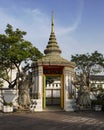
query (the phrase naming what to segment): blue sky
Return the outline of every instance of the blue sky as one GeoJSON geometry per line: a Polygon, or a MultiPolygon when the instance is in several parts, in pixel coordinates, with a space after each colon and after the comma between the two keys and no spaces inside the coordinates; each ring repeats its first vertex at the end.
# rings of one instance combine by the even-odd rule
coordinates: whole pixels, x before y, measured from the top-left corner
{"type": "Polygon", "coordinates": [[[39,50],[43,52],[48,42],[49,37],[51,29],[51,12],[54,11],[55,23],[55,32],[58,43],[59,46],[62,51],[62,56],[65,58],[70,60],[71,55],[74,55],[78,53],[80,54],[89,52],[89,53],[93,52],[97,50],[102,53],[104,53],[104,0],[0,0],[0,33],[4,33],[5,28],[8,23],[12,25],[15,28],[13,29],[18,28],[22,30],[27,32],[25,39],[31,41],[39,50]]]}

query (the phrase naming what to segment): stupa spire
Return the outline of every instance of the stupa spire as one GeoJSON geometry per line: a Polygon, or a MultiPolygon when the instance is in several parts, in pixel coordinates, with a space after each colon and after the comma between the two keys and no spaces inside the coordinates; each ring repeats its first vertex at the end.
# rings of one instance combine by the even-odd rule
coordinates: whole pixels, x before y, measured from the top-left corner
{"type": "Polygon", "coordinates": [[[52,12],[52,21],[51,28],[51,32],[54,33],[54,12],[52,12]]]}
{"type": "Polygon", "coordinates": [[[51,26],[51,32],[50,37],[48,43],[48,45],[47,45],[45,50],[44,51],[45,54],[48,55],[60,55],[61,51],[56,40],[54,29],[54,15],[52,11],[52,19],[51,23],[52,21],[51,26]]]}

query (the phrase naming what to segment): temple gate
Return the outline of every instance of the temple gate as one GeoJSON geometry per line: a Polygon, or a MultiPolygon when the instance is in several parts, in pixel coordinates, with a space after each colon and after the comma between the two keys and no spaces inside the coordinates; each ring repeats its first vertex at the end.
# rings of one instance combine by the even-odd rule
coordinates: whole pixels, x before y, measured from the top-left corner
{"type": "Polygon", "coordinates": [[[41,111],[46,110],[46,109],[51,107],[51,109],[55,107],[59,108],[66,111],[73,111],[74,109],[74,100],[75,102],[74,95],[74,86],[73,86],[71,81],[73,80],[74,74],[74,64],[71,62],[61,57],[61,51],[56,40],[55,34],[54,31],[54,16],[52,15],[51,33],[50,36],[48,43],[45,50],[44,51],[44,57],[43,57],[37,61],[35,61],[32,65],[33,80],[34,84],[32,88],[32,95],[34,95],[33,98],[36,99],[37,103],[37,105],[35,111],[41,111]]]}

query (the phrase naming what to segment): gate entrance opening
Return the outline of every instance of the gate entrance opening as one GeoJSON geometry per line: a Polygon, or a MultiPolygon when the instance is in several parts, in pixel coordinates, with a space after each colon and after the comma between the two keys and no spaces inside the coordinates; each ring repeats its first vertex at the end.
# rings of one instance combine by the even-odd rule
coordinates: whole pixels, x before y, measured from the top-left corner
{"type": "Polygon", "coordinates": [[[55,106],[53,107],[63,108],[63,89],[62,80],[62,76],[58,75],[59,76],[53,76],[50,75],[46,76],[44,83],[45,81],[44,92],[44,108],[50,107],[55,106]]]}
{"type": "Polygon", "coordinates": [[[57,76],[47,76],[46,79],[46,106],[51,106],[55,105],[60,106],[60,101],[61,103],[60,99],[61,91],[60,92],[61,86],[61,81],[59,76],[55,77],[57,76]]]}

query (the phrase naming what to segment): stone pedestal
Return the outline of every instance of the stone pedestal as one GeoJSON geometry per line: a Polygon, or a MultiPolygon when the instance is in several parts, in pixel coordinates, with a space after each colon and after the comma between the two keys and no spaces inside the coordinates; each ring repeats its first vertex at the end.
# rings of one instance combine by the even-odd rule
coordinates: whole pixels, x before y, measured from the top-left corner
{"type": "Polygon", "coordinates": [[[36,112],[35,111],[37,112],[42,111],[42,100],[40,99],[34,99],[33,98],[32,103],[30,106],[30,111],[36,112]]]}
{"type": "Polygon", "coordinates": [[[75,111],[76,105],[75,99],[67,99],[65,103],[65,111],[75,111]]]}
{"type": "Polygon", "coordinates": [[[2,111],[8,113],[9,112],[13,112],[13,106],[3,106],[2,111]]]}
{"type": "Polygon", "coordinates": [[[102,105],[95,105],[94,110],[97,111],[101,111],[102,109],[102,105]]]}
{"type": "Polygon", "coordinates": [[[36,111],[42,111],[42,100],[40,99],[38,99],[36,100],[37,104],[35,110],[36,111]]]}

